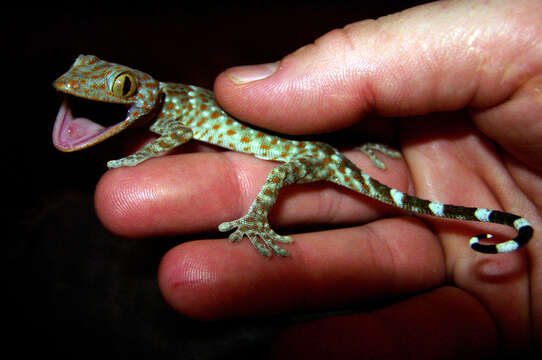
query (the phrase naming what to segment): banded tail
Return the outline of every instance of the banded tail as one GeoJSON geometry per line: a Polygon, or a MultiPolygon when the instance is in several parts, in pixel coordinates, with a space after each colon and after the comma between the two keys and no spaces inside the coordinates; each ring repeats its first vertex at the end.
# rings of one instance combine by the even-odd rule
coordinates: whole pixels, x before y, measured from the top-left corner
{"type": "Polygon", "coordinates": [[[408,211],[413,213],[436,216],[437,217],[461,220],[484,222],[506,225],[512,227],[518,232],[515,238],[495,244],[486,244],[480,243],[480,240],[492,238],[492,234],[482,234],[472,237],[469,242],[472,249],[478,252],[491,254],[511,252],[516,250],[528,243],[532,237],[534,232],[533,228],[527,220],[519,216],[510,213],[482,208],[467,207],[447,204],[421,199],[404,193],[398,190],[389,187],[372,178],[368,175],[360,171],[359,176],[353,176],[357,181],[349,185],[348,187],[358,192],[385,203],[408,211]]]}

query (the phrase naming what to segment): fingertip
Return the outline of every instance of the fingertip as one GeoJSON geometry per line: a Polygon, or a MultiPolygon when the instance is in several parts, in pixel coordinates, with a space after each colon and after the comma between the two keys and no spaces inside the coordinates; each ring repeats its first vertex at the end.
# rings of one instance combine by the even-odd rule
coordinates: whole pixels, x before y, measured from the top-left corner
{"type": "Polygon", "coordinates": [[[126,169],[122,168],[106,172],[100,179],[96,186],[94,198],[95,208],[96,213],[102,223],[107,229],[113,233],[122,235],[129,238],[138,237],[135,229],[131,224],[139,222],[137,215],[144,212],[133,211],[138,207],[137,203],[141,201],[145,203],[145,199],[152,198],[152,192],[142,191],[139,180],[133,176],[133,169],[126,169]]]}
{"type": "Polygon", "coordinates": [[[234,84],[239,85],[250,83],[254,81],[261,80],[265,79],[272,75],[278,68],[280,62],[274,62],[272,63],[260,64],[256,65],[238,66],[227,69],[224,73],[234,84]]]}
{"type": "MultiPolygon", "coordinates": [[[[187,317],[203,320],[224,319],[265,312],[266,303],[260,300],[265,294],[265,286],[262,286],[268,273],[262,268],[269,265],[270,260],[264,258],[253,249],[248,242],[233,244],[224,239],[194,241],[182,244],[170,250],[163,258],[159,267],[158,278],[158,283],[164,298],[173,309],[187,317]]],[[[272,294],[268,294],[267,301],[273,302],[272,294]]]]}
{"type": "Polygon", "coordinates": [[[278,62],[230,68],[226,70],[217,77],[214,88],[218,101],[224,109],[237,119],[249,122],[262,127],[287,134],[295,134],[318,133],[340,129],[354,124],[368,109],[368,103],[360,91],[356,76],[348,77],[343,70],[349,66],[336,57],[342,57],[329,49],[328,42],[322,41],[319,46],[310,45],[302,48],[286,56],[278,62]]]}
{"type": "Polygon", "coordinates": [[[96,213],[105,227],[113,233],[130,238],[141,238],[208,231],[216,228],[216,224],[223,219],[225,206],[230,203],[232,189],[235,185],[228,173],[231,170],[221,154],[202,153],[159,157],[142,163],[137,166],[121,168],[108,171],[100,180],[95,191],[95,201],[96,213]],[[220,186],[216,186],[220,179],[220,186]]]}
{"type": "Polygon", "coordinates": [[[211,299],[216,302],[216,295],[211,291],[213,282],[214,284],[218,276],[217,268],[201,250],[196,241],[179,245],[166,253],[160,264],[158,272],[158,284],[164,298],[169,305],[175,310],[180,313],[190,317],[202,319],[209,319],[213,317],[210,307],[205,303],[211,299]]]}

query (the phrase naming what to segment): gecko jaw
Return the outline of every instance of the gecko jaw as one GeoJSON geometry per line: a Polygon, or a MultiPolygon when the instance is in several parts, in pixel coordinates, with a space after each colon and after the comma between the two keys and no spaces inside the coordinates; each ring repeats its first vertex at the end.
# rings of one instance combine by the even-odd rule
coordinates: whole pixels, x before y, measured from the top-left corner
{"type": "Polygon", "coordinates": [[[67,98],[65,98],[58,112],[53,131],[53,143],[56,148],[65,152],[70,152],[84,149],[104,140],[125,128],[125,124],[126,120],[111,126],[107,128],[84,117],[74,117],[72,113],[71,107],[67,98]]]}

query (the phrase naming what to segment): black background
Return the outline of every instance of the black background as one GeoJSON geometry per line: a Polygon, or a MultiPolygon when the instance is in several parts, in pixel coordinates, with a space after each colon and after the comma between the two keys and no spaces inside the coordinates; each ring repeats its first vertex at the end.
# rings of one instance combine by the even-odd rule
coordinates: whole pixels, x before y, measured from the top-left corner
{"type": "Polygon", "coordinates": [[[284,319],[245,319],[234,321],[204,322],[189,319],[171,310],[162,298],[157,286],[156,273],[160,259],[167,250],[188,238],[152,239],[137,241],[122,239],[110,234],[100,224],[93,209],[93,193],[95,185],[106,169],[105,162],[122,154],[122,145],[114,140],[77,153],[61,153],[52,147],[51,132],[61,98],[49,84],[67,70],[78,54],[91,54],[147,72],[159,80],[192,84],[212,88],[214,77],[226,67],[275,61],[331,30],[362,19],[374,18],[407,8],[425,1],[352,1],[260,2],[257,6],[250,3],[231,5],[194,4],[178,8],[150,8],[150,4],[111,9],[106,2],[90,6],[88,2],[74,9],[8,9],[3,14],[4,59],[3,116],[5,146],[3,152],[5,185],[5,237],[7,265],[4,271],[8,284],[4,293],[11,302],[6,308],[8,342],[20,356],[33,353],[60,358],[87,358],[99,356],[199,359],[225,359],[243,356],[263,358],[271,341],[289,322],[284,319]]]}

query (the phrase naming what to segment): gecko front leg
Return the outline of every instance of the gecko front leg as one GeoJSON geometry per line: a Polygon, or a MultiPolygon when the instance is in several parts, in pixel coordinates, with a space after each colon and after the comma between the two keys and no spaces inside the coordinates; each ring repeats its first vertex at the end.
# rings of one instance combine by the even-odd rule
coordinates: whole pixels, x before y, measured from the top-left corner
{"type": "Polygon", "coordinates": [[[107,162],[107,166],[110,168],[116,168],[126,166],[134,166],[148,159],[149,159],[189,141],[192,137],[192,130],[189,128],[182,125],[174,123],[165,130],[165,131],[155,127],[156,126],[151,127],[151,131],[163,135],[147,144],[141,149],[126,157],[120,159],[107,162]]]}

